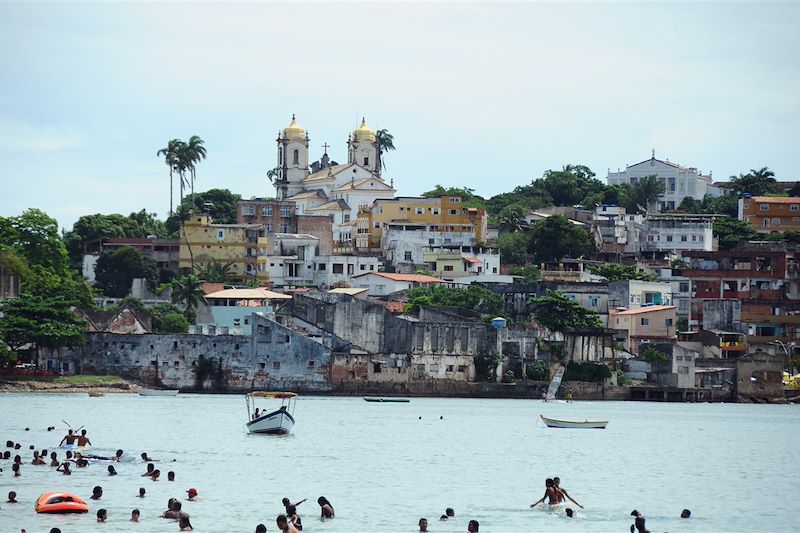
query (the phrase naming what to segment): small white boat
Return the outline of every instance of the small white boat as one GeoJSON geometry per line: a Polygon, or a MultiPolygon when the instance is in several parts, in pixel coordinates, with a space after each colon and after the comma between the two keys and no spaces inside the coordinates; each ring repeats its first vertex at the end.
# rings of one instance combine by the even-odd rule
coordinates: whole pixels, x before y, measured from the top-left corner
{"type": "Polygon", "coordinates": [[[143,390],[139,390],[138,394],[141,396],[174,396],[178,395],[179,391],[178,389],[147,389],[143,390]]]}
{"type": "Polygon", "coordinates": [[[246,400],[248,416],[246,427],[249,433],[256,434],[262,434],[285,435],[290,433],[295,423],[293,415],[296,402],[297,394],[290,392],[272,392],[256,391],[246,395],[246,400]],[[257,416],[255,403],[257,398],[281,399],[281,405],[276,411],[259,411],[257,416]]]}
{"type": "Polygon", "coordinates": [[[569,421],[547,418],[540,414],[540,417],[546,426],[552,428],[583,429],[605,429],[609,421],[569,421]]]}

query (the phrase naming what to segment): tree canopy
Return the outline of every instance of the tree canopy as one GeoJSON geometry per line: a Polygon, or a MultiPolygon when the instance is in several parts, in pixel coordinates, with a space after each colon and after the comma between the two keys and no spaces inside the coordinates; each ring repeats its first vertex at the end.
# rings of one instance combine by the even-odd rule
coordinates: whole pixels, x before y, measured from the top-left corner
{"type": "Polygon", "coordinates": [[[420,306],[441,307],[455,307],[463,309],[471,309],[484,315],[499,316],[504,316],[504,303],[502,297],[479,285],[472,284],[465,288],[451,288],[438,284],[433,284],[429,286],[411,289],[408,293],[408,302],[405,307],[406,312],[413,313],[418,312],[420,306]]]}
{"type": "Polygon", "coordinates": [[[0,305],[0,336],[13,352],[30,343],[37,348],[58,348],[66,346],[81,346],[84,342],[83,332],[85,328],[85,322],[79,319],[71,310],[71,305],[77,303],[58,296],[45,297],[29,293],[23,293],[19,298],[7,300],[0,305]]]}
{"type": "Polygon", "coordinates": [[[177,236],[180,229],[181,215],[178,211],[191,212],[208,212],[215,223],[224,224],[232,224],[237,222],[237,201],[241,199],[241,195],[233,194],[229,189],[215,189],[217,188],[194,194],[194,208],[192,204],[192,197],[186,197],[171,216],[166,220],[166,227],[170,235],[177,236]]]}
{"type": "Polygon", "coordinates": [[[556,291],[549,291],[546,295],[534,298],[530,300],[532,315],[540,324],[553,331],[564,332],[573,329],[593,329],[603,327],[598,313],[582,306],[578,303],[567,298],[562,294],[556,291]]]}
{"type": "Polygon", "coordinates": [[[446,188],[437,183],[434,189],[422,193],[421,196],[427,198],[448,195],[457,195],[462,197],[462,206],[469,207],[486,208],[486,201],[483,197],[476,195],[474,189],[468,188],[451,187],[446,188]]]}
{"type": "Polygon", "coordinates": [[[95,214],[81,216],[73,225],[72,230],[66,233],[64,237],[73,264],[79,264],[86,243],[93,240],[103,238],[146,238],[152,235],[161,238],[167,237],[168,233],[164,221],[159,220],[156,213],[149,213],[143,209],[138,212],[131,213],[127,216],[119,214],[95,214]]]}
{"type": "Polygon", "coordinates": [[[593,253],[595,249],[593,240],[585,230],[575,225],[565,217],[558,214],[539,221],[532,230],[530,246],[536,262],[556,262],[565,257],[576,258],[593,253]]]}
{"type": "Polygon", "coordinates": [[[638,270],[635,265],[625,265],[609,263],[596,266],[589,266],[590,272],[607,278],[609,282],[616,281],[638,280],[647,281],[658,281],[659,276],[638,270]]]}
{"type": "Polygon", "coordinates": [[[759,235],[752,227],[749,222],[737,220],[725,217],[720,217],[713,223],[713,234],[719,238],[719,248],[723,250],[729,250],[733,248],[740,242],[756,239],[759,235]]]}
{"type": "Polygon", "coordinates": [[[152,260],[145,257],[137,250],[130,246],[123,246],[111,252],[105,252],[98,258],[95,269],[96,284],[106,296],[121,298],[127,296],[130,291],[133,278],[146,278],[149,288],[154,289],[158,281],[158,271],[156,263],[152,260]]]}

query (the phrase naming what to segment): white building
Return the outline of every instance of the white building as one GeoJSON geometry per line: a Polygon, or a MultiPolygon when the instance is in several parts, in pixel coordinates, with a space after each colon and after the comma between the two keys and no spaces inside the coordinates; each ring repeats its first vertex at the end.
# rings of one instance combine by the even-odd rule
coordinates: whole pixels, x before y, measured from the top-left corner
{"type": "Polygon", "coordinates": [[[677,307],[676,313],[678,318],[684,318],[688,319],[690,313],[691,289],[691,282],[690,278],[673,274],[673,270],[669,268],[665,268],[660,270],[660,281],[671,284],[672,294],[672,304],[677,307]]]}
{"type": "Polygon", "coordinates": [[[603,205],[597,207],[592,217],[592,223],[595,239],[601,252],[609,255],[638,254],[642,231],[644,227],[644,217],[639,214],[628,214],[624,207],[613,205],[603,205]]]}
{"type": "Polygon", "coordinates": [[[383,245],[383,252],[389,263],[395,267],[396,271],[409,273],[414,272],[416,266],[424,264],[423,255],[426,248],[444,246],[472,246],[476,244],[475,233],[468,232],[430,231],[428,224],[417,224],[402,222],[385,222],[382,227],[383,235],[381,241],[383,245]]]}
{"type": "Polygon", "coordinates": [[[655,282],[636,280],[608,282],[608,307],[610,311],[614,309],[621,308],[632,310],[647,306],[672,306],[672,287],[670,283],[664,282],[655,282]]]}
{"type": "Polygon", "coordinates": [[[445,283],[441,280],[430,276],[418,274],[403,274],[379,272],[372,272],[356,276],[353,279],[354,286],[367,288],[369,296],[378,296],[387,295],[395,292],[438,283],[445,283]]]}
{"type": "Polygon", "coordinates": [[[361,255],[331,255],[318,257],[316,263],[316,270],[314,276],[314,284],[321,289],[330,288],[337,285],[360,286],[357,277],[364,274],[378,272],[380,263],[377,257],[361,255]]]}
{"type": "Polygon", "coordinates": [[[645,220],[644,238],[641,244],[641,252],[671,252],[693,250],[712,251],[717,249],[713,233],[713,223],[719,215],[711,214],[649,214],[645,220]]]}
{"type": "Polygon", "coordinates": [[[654,175],[664,185],[665,193],[659,197],[659,201],[656,207],[658,211],[667,211],[676,209],[684,198],[689,197],[702,200],[707,193],[713,196],[720,196],[723,192],[712,184],[711,173],[704,175],[694,167],[687,167],[665,160],[656,159],[654,151],[650,159],[626,167],[625,171],[609,172],[607,177],[608,185],[633,185],[643,178],[654,175]]]}

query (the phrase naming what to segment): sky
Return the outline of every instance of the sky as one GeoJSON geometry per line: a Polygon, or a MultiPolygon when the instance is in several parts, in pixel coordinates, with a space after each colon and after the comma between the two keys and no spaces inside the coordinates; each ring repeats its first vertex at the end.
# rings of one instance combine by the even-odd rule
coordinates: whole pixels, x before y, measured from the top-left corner
{"type": "Polygon", "coordinates": [[[332,159],[346,162],[346,139],[364,116],[373,129],[385,128],[394,135],[397,150],[388,154],[386,175],[401,195],[418,195],[438,184],[471,188],[486,197],[513,189],[566,164],[586,164],[603,180],[609,171],[655,156],[709,172],[719,181],[752,168],[771,167],[779,180],[799,180],[800,68],[800,4],[796,3],[556,3],[414,4],[272,3],[226,4],[74,4],[0,3],[0,216],[16,215],[33,206],[44,210],[68,229],[81,214],[147,211],[165,217],[169,208],[169,171],[155,153],[171,139],[199,135],[205,140],[209,158],[198,166],[196,189],[228,188],[244,198],[275,195],[265,173],[276,165],[276,136],[295,113],[299,124],[309,131],[311,160],[318,159],[326,142],[332,159]]]}

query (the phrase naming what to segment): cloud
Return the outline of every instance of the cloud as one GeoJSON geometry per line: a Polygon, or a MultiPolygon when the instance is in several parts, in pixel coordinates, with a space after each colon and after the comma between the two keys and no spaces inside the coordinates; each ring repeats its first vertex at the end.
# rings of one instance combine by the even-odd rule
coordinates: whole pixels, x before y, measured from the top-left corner
{"type": "Polygon", "coordinates": [[[88,145],[87,139],[80,133],[66,126],[46,124],[38,124],[0,117],[0,152],[41,152],[83,147],[88,145]]]}

